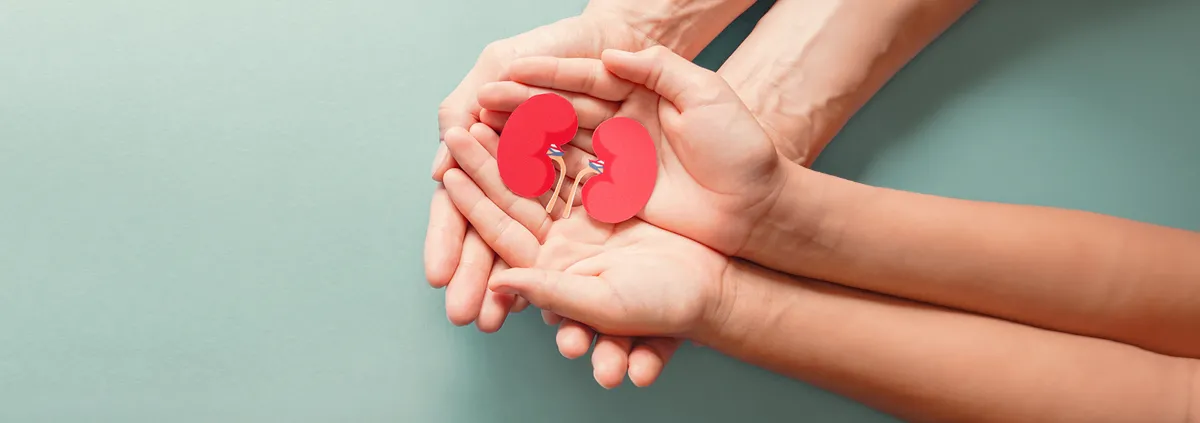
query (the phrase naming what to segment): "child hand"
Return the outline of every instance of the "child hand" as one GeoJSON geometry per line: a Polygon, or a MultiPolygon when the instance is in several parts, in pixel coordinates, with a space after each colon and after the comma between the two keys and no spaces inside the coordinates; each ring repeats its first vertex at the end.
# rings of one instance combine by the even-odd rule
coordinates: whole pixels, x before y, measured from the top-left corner
{"type": "MultiPolygon", "coordinates": [[[[636,53],[606,50],[601,60],[540,57],[515,60],[508,69],[511,81],[486,84],[480,91],[479,103],[487,110],[510,112],[539,88],[581,93],[603,100],[623,102],[615,112],[594,108],[576,108],[580,121],[601,121],[612,116],[626,116],[641,122],[654,138],[659,160],[658,180],[648,204],[639,216],[650,223],[698,241],[728,255],[735,254],[744,243],[755,221],[769,209],[783,182],[782,161],[757,121],[727,84],[713,72],[704,69],[663,48],[655,47],[636,53]]],[[[572,143],[579,149],[566,155],[568,178],[587,166],[591,149],[590,133],[582,131],[572,143]]]]}
{"type": "MultiPolygon", "coordinates": [[[[577,263],[598,257],[611,257],[609,250],[641,238],[647,229],[670,234],[639,222],[634,228],[627,228],[634,220],[621,225],[606,224],[592,220],[580,209],[569,219],[552,220],[539,201],[515,196],[500,181],[495,159],[487,150],[495,148],[499,137],[483,124],[472,126],[471,132],[455,130],[447,133],[447,144],[462,168],[448,171],[443,181],[452,202],[468,219],[483,240],[496,251],[502,261],[515,267],[565,271],[577,263]]],[[[636,339],[605,334],[598,337],[592,356],[596,381],[609,389],[619,384],[627,372],[634,383],[640,386],[649,385],[655,380],[682,341],[669,337],[645,337],[636,339]]],[[[576,358],[586,354],[596,334],[592,328],[570,319],[564,320],[544,310],[548,323],[561,323],[557,340],[560,351],[568,358],[576,358]]],[[[674,322],[663,326],[661,320],[645,319],[643,330],[652,332],[668,327],[663,333],[685,332],[703,314],[702,295],[687,303],[686,312],[672,314],[674,322]]],[[[503,321],[509,307],[517,297],[513,294],[489,290],[477,293],[484,306],[479,322],[503,321]]],[[[718,259],[725,257],[688,240],[689,251],[705,252],[718,259]]],[[[689,292],[695,295],[703,294],[703,290],[689,292]]],[[[493,277],[505,268],[499,267],[493,277]]],[[[485,330],[498,329],[498,324],[485,330]]]]}

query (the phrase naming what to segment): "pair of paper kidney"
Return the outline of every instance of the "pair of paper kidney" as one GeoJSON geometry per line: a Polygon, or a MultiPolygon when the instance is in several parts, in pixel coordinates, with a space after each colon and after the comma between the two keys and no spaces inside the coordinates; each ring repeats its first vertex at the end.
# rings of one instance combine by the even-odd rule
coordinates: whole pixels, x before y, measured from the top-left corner
{"type": "MultiPolygon", "coordinates": [[[[584,183],[581,191],[582,203],[588,215],[597,220],[608,223],[617,223],[633,218],[648,202],[657,179],[657,163],[656,150],[649,132],[638,121],[625,117],[615,117],[603,122],[594,130],[592,142],[597,159],[589,161],[588,166],[576,176],[575,188],[586,175],[593,175],[584,183]]],[[[573,139],[578,129],[578,119],[571,102],[555,94],[540,94],[530,98],[513,111],[501,134],[497,154],[498,167],[502,182],[513,192],[525,198],[535,198],[554,188],[556,196],[565,176],[562,147],[573,139]],[[554,163],[559,163],[560,173],[556,179],[554,163]]],[[[576,192],[573,187],[565,215],[569,215],[570,202],[576,192]]],[[[551,198],[546,211],[551,211],[556,198],[551,198]]]]}

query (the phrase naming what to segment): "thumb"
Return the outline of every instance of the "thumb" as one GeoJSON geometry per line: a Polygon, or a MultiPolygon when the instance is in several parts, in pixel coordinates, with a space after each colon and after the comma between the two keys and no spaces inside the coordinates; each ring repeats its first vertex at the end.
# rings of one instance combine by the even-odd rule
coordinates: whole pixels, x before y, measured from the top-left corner
{"type": "Polygon", "coordinates": [[[644,86],[671,102],[682,112],[691,109],[710,104],[729,101],[730,96],[736,96],[726,82],[715,73],[693,63],[662,46],[656,46],[634,53],[610,49],[603,52],[601,58],[607,70],[619,77],[644,86]]]}
{"type": "Polygon", "coordinates": [[[488,288],[493,291],[518,295],[526,299],[532,304],[540,308],[570,319],[593,325],[603,325],[611,323],[611,312],[614,308],[611,292],[600,277],[584,276],[540,269],[520,268],[512,268],[493,274],[488,288]]]}

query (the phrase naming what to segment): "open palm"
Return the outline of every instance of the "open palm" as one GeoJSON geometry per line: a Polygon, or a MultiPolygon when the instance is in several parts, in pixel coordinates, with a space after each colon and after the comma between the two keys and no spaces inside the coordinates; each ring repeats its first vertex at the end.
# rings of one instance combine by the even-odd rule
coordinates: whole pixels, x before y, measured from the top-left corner
{"type": "MultiPolygon", "coordinates": [[[[615,115],[633,118],[645,125],[654,139],[659,161],[659,173],[654,191],[640,217],[652,224],[686,236],[727,254],[735,254],[745,242],[755,215],[766,213],[781,184],[780,159],[771,141],[732,89],[718,76],[661,47],[655,47],[636,53],[606,50],[601,60],[540,57],[516,60],[509,68],[510,82],[496,83],[483,91],[519,93],[514,84],[581,93],[604,100],[622,102],[615,115]]],[[[515,95],[482,95],[480,101],[485,108],[512,110],[528,97],[515,95]]],[[[584,154],[567,159],[567,175],[574,175],[595,156],[584,154]]],[[[581,151],[591,151],[590,139],[577,139],[581,151]]],[[[579,110],[581,121],[589,111],[579,110]]]]}
{"type": "Polygon", "coordinates": [[[578,295],[562,300],[552,295],[535,296],[549,323],[560,323],[557,342],[563,355],[573,359],[586,353],[596,335],[595,328],[600,331],[592,357],[596,380],[606,387],[617,386],[627,373],[637,386],[652,384],[682,341],[674,336],[684,334],[707,314],[709,301],[719,289],[713,282],[720,280],[727,257],[691,240],[634,219],[615,225],[595,221],[578,208],[571,218],[554,220],[537,201],[516,196],[501,183],[493,154],[499,137],[482,123],[466,131],[449,131],[445,141],[463,170],[450,170],[443,179],[451,199],[503,261],[514,266],[513,273],[498,272],[492,275],[508,275],[513,292],[504,292],[503,287],[487,292],[503,311],[514,301],[523,281],[567,281],[577,277],[588,277],[587,305],[603,307],[588,315],[580,314],[578,295]],[[571,316],[585,316],[584,322],[556,317],[560,307],[571,316]],[[528,279],[542,270],[555,278],[528,279]],[[620,335],[645,335],[637,340],[620,335]]]}

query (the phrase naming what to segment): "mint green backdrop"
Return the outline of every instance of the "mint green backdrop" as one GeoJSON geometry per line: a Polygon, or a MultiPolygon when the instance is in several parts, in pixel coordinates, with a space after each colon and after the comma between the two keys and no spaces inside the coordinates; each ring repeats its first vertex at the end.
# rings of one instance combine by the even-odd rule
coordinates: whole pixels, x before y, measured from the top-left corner
{"type": "MultiPolygon", "coordinates": [[[[436,146],[436,104],[453,88],[486,43],[577,12],[583,0],[315,1],[0,0],[0,422],[557,422],[890,421],[888,417],[848,400],[698,348],[684,348],[654,388],[604,390],[593,384],[588,360],[569,361],[556,354],[552,331],[533,312],[516,316],[496,335],[451,326],[445,319],[441,292],[427,288],[421,260],[429,194],[428,164],[436,146]]],[[[1200,67],[1200,1],[985,1],[891,82],[848,126],[817,164],[818,169],[873,184],[957,197],[1080,208],[1190,229],[1200,228],[1196,131],[1200,67]]],[[[759,5],[698,59],[715,68],[747,32],[766,5],[759,5]]]]}

